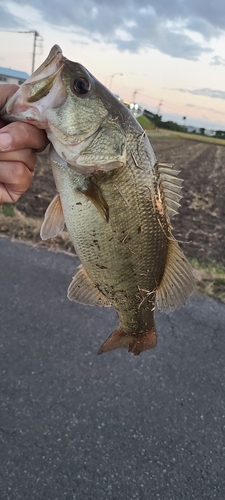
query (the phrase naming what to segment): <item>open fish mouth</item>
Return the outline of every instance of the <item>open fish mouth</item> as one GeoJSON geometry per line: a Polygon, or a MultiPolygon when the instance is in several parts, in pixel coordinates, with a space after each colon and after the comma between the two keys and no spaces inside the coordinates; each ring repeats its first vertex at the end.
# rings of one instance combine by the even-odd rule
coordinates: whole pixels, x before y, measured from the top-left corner
{"type": "Polygon", "coordinates": [[[0,115],[4,117],[4,114],[11,121],[17,120],[26,121],[23,119],[32,123],[39,128],[46,128],[46,122],[43,118],[43,114],[48,107],[52,106],[56,107],[62,105],[66,98],[66,90],[62,82],[61,75],[64,65],[64,60],[61,49],[58,45],[54,45],[44,63],[35,71],[9,100],[1,111],[0,115]]]}

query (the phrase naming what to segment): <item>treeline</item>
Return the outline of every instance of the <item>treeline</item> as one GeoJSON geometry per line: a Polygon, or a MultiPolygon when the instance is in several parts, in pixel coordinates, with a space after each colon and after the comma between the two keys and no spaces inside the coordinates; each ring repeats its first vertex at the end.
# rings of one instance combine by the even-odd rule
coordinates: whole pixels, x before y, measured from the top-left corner
{"type": "MultiPolygon", "coordinates": [[[[163,121],[161,116],[157,114],[155,114],[147,110],[144,110],[143,115],[145,116],[154,124],[155,128],[161,128],[169,130],[184,132],[201,135],[208,135],[206,129],[202,127],[194,129],[195,130],[188,130],[186,126],[182,126],[177,124],[176,122],[170,121],[163,121]]],[[[216,130],[212,135],[217,138],[220,138],[225,139],[225,131],[220,130],[216,130]]]]}
{"type": "Polygon", "coordinates": [[[178,125],[176,122],[170,121],[162,121],[162,117],[160,116],[161,115],[155,114],[147,110],[144,110],[143,114],[153,122],[156,128],[162,128],[170,130],[179,131],[184,132],[182,131],[186,131],[186,127],[178,125]]]}

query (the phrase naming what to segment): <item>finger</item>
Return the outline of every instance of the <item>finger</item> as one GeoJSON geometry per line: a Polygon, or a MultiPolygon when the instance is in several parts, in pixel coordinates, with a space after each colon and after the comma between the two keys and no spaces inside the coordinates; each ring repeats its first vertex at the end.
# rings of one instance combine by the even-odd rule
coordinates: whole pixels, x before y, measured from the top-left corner
{"type": "Polygon", "coordinates": [[[5,162],[3,163],[8,164],[10,162],[18,162],[23,163],[30,169],[28,170],[34,171],[34,168],[36,163],[37,157],[37,152],[31,149],[24,149],[19,151],[5,152],[0,152],[0,162],[5,162]]]}
{"type": "Polygon", "coordinates": [[[49,142],[45,133],[43,130],[40,130],[33,126],[33,125],[21,122],[13,122],[1,128],[0,133],[0,151],[14,151],[23,149],[30,148],[40,151],[44,150],[49,142]]]}
{"type": "Polygon", "coordinates": [[[5,126],[7,125],[7,123],[1,119],[0,120],[0,129],[5,126]]]}
{"type": "Polygon", "coordinates": [[[0,177],[1,181],[0,186],[0,203],[9,202],[16,202],[19,198],[29,187],[31,183],[33,177],[33,173],[22,163],[18,162],[17,163],[13,162],[1,162],[0,167],[0,177]]]}

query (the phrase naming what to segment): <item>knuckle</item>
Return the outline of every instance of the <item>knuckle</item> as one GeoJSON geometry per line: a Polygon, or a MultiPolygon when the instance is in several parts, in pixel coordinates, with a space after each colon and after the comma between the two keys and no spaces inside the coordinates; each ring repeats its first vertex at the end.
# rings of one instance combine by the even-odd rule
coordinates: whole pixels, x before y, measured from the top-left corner
{"type": "Polygon", "coordinates": [[[29,145],[29,144],[31,140],[31,132],[29,124],[28,124],[21,122],[18,125],[20,129],[20,133],[21,139],[22,140],[24,144],[29,145]]]}
{"type": "Polygon", "coordinates": [[[20,186],[21,190],[24,191],[29,188],[30,185],[32,180],[33,174],[27,167],[24,163],[20,162],[17,162],[15,170],[15,181],[18,186],[20,186]]]}
{"type": "Polygon", "coordinates": [[[25,162],[27,167],[32,171],[33,171],[37,160],[37,154],[34,150],[30,149],[29,148],[26,152],[26,162],[25,162]]]}
{"type": "Polygon", "coordinates": [[[18,180],[20,180],[26,177],[26,171],[27,169],[25,165],[22,161],[18,161],[17,163],[16,161],[15,171],[15,175],[18,180]]]}

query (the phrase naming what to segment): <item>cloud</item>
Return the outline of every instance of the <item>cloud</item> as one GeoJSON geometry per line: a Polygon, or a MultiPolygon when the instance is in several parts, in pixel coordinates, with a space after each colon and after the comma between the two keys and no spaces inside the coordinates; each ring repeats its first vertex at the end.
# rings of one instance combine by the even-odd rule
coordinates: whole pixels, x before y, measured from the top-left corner
{"type": "Polygon", "coordinates": [[[0,30],[1,28],[5,30],[10,29],[17,29],[25,26],[25,23],[19,18],[15,16],[10,13],[7,7],[7,5],[0,5],[0,30]]]}
{"type": "Polygon", "coordinates": [[[220,111],[215,109],[216,108],[212,108],[201,106],[196,105],[189,103],[188,104],[187,102],[186,107],[193,108],[201,110],[204,110],[209,112],[213,112],[215,114],[219,114],[223,115],[224,118],[224,111],[220,111]]]}
{"type": "Polygon", "coordinates": [[[213,56],[211,60],[210,65],[220,65],[225,66],[225,59],[219,56],[215,55],[216,56],[213,56]]]}
{"type": "Polygon", "coordinates": [[[192,90],[180,88],[176,89],[173,89],[184,93],[192,93],[190,94],[201,96],[215,98],[223,100],[225,100],[225,91],[221,91],[221,90],[205,88],[192,90]]]}
{"type": "Polygon", "coordinates": [[[113,0],[67,0],[63,2],[59,0],[14,0],[14,4],[26,7],[31,7],[37,10],[42,19],[55,27],[67,29],[70,33],[79,31],[90,40],[97,36],[106,42],[113,44],[121,51],[128,51],[136,53],[149,48],[155,48],[166,54],[176,58],[182,58],[190,60],[198,60],[202,54],[212,52],[208,42],[214,37],[218,37],[224,33],[225,3],[220,0],[214,0],[213,5],[211,0],[206,0],[199,2],[192,0],[185,1],[177,0],[113,0]],[[196,33],[200,36],[196,42],[196,33]]]}

